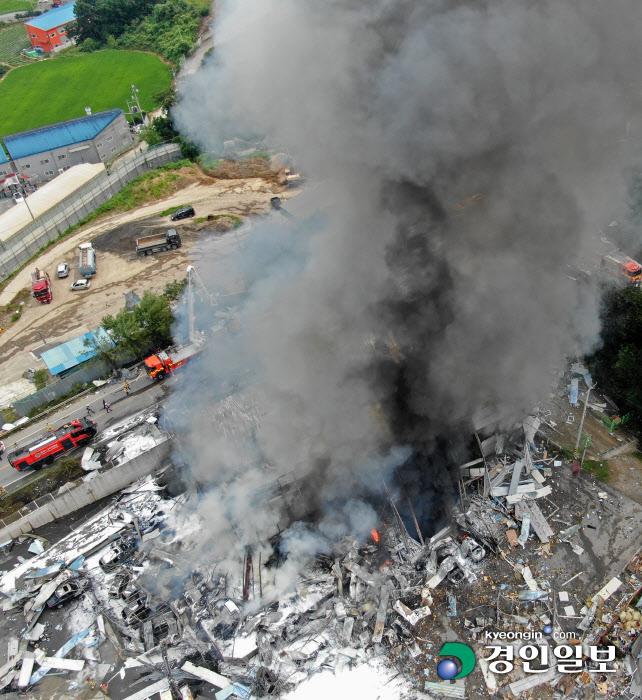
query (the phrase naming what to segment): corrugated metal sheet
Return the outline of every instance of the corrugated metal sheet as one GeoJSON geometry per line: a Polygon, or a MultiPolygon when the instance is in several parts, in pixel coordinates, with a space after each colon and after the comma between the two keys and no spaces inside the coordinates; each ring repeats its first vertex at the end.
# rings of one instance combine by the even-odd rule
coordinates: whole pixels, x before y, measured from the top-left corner
{"type": "Polygon", "coordinates": [[[8,158],[1,146],[0,149],[0,164],[2,164],[7,163],[9,159],[8,158]]]}
{"type": "Polygon", "coordinates": [[[7,136],[3,139],[6,148],[13,159],[21,158],[93,139],[121,114],[123,113],[123,109],[111,109],[93,115],[79,118],[7,136]]]}
{"type": "Polygon", "coordinates": [[[97,355],[98,352],[96,348],[87,345],[86,341],[94,342],[102,346],[114,347],[113,341],[103,328],[100,327],[94,331],[87,333],[71,340],[57,347],[42,353],[41,357],[52,375],[59,374],[97,355]]]}
{"type": "Polygon", "coordinates": [[[35,18],[29,20],[24,23],[28,27],[34,27],[43,30],[47,30],[55,28],[67,23],[75,19],[75,1],[53,9],[35,18]]]}

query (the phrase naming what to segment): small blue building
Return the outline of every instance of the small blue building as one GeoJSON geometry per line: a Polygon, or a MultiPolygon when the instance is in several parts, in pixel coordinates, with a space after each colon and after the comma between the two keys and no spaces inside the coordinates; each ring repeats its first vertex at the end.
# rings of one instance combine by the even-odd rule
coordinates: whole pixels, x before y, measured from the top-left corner
{"type": "Polygon", "coordinates": [[[63,377],[79,370],[84,363],[97,356],[101,348],[111,349],[116,345],[102,326],[98,328],[64,343],[55,348],[43,352],[41,356],[51,374],[63,377]]]}

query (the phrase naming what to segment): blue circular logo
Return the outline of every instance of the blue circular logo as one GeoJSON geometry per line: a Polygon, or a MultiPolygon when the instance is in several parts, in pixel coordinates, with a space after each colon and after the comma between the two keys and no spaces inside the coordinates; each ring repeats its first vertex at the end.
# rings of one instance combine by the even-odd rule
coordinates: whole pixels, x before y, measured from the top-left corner
{"type": "Polygon", "coordinates": [[[438,674],[442,679],[447,680],[453,679],[457,675],[458,671],[457,664],[456,666],[455,662],[449,659],[445,659],[439,663],[437,670],[438,674]]]}
{"type": "Polygon", "coordinates": [[[543,633],[548,635],[549,633],[550,635],[553,631],[553,629],[551,625],[547,625],[543,627],[543,633]]]}

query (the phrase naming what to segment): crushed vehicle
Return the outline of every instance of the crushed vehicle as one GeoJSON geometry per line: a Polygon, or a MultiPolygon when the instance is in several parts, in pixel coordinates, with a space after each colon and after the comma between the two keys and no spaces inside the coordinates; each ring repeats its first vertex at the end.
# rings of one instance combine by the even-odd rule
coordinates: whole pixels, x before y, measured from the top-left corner
{"type": "Polygon", "coordinates": [[[64,583],[57,588],[52,596],[47,601],[48,608],[58,608],[72,600],[82,595],[89,587],[89,580],[81,578],[79,579],[71,580],[64,583]]]}
{"type": "Polygon", "coordinates": [[[117,573],[110,585],[108,592],[109,597],[116,599],[120,598],[131,580],[131,573],[125,570],[117,573]]]}
{"type": "Polygon", "coordinates": [[[137,546],[135,538],[131,537],[124,537],[118,541],[110,544],[106,552],[99,560],[99,564],[103,571],[108,572],[112,571],[116,566],[122,563],[133,554],[137,546]]]}
{"type": "Polygon", "coordinates": [[[135,628],[151,614],[147,599],[147,595],[138,589],[134,589],[130,594],[125,601],[125,606],[121,612],[121,616],[125,624],[135,628]]]}

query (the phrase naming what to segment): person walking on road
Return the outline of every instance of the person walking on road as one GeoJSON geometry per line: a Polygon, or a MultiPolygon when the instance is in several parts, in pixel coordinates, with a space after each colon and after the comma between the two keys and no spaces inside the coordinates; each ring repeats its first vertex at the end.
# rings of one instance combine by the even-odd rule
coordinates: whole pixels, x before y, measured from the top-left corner
{"type": "Polygon", "coordinates": [[[105,409],[107,408],[107,404],[106,399],[103,398],[103,408],[105,409]]]}
{"type": "Polygon", "coordinates": [[[91,405],[87,405],[86,407],[86,411],[87,415],[93,415],[94,413],[93,409],[89,406],[91,405]]]}
{"type": "Polygon", "coordinates": [[[130,386],[128,382],[126,380],[123,385],[123,389],[125,392],[127,396],[129,396],[130,386]]]}
{"type": "Polygon", "coordinates": [[[111,412],[113,410],[110,405],[105,402],[104,405],[105,409],[107,413],[111,412]]]}
{"type": "Polygon", "coordinates": [[[55,432],[55,430],[51,424],[52,423],[47,422],[45,426],[47,430],[54,432],[55,432]]]}

